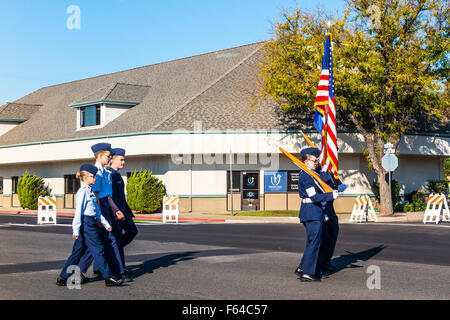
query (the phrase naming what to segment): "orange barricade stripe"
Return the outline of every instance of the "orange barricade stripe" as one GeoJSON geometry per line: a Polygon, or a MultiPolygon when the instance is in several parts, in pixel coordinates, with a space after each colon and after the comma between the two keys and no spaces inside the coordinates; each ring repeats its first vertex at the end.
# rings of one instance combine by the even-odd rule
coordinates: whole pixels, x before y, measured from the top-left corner
{"type": "Polygon", "coordinates": [[[46,198],[39,198],[41,202],[42,200],[42,202],[47,205],[51,205],[46,201],[46,198]]]}

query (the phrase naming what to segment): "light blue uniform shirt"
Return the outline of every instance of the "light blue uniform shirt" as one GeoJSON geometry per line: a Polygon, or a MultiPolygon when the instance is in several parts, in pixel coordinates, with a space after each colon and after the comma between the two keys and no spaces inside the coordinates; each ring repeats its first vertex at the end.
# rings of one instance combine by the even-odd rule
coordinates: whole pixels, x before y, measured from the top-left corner
{"type": "Polygon", "coordinates": [[[78,236],[82,221],[82,215],[87,216],[94,216],[105,226],[105,230],[111,228],[111,227],[107,220],[102,216],[96,200],[96,197],[90,186],[83,182],[82,181],[80,189],[77,191],[76,198],[76,206],[75,215],[72,223],[73,233],[74,236],[78,236]]]}
{"type": "Polygon", "coordinates": [[[112,197],[112,180],[111,175],[108,170],[107,170],[102,166],[98,163],[96,161],[95,165],[98,169],[98,171],[96,175],[96,182],[92,185],[91,189],[92,187],[93,192],[98,192],[98,198],[111,197],[112,197]]]}

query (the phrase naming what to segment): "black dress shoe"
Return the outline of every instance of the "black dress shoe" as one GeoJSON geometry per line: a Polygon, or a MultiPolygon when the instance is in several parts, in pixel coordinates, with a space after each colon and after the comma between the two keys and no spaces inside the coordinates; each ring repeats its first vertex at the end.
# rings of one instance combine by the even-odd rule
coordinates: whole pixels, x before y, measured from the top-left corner
{"type": "Polygon", "coordinates": [[[310,282],[321,281],[320,278],[319,278],[314,275],[306,274],[304,272],[300,278],[301,281],[304,282],[310,282]]]}
{"type": "Polygon", "coordinates": [[[303,273],[303,272],[300,268],[296,268],[296,270],[294,272],[296,275],[301,277],[303,273]]]}
{"type": "Polygon", "coordinates": [[[60,276],[59,275],[56,281],[56,285],[61,286],[66,286],[67,282],[67,279],[64,278],[60,276]]]}
{"type": "Polygon", "coordinates": [[[114,286],[121,286],[123,282],[123,280],[121,279],[119,279],[113,276],[112,276],[105,279],[105,285],[109,287],[114,286]]]}

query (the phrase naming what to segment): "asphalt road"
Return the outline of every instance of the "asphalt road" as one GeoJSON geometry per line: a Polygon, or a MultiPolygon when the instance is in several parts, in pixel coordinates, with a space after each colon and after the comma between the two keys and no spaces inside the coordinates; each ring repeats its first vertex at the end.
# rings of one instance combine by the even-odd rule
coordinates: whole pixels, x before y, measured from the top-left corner
{"type": "MultiPolygon", "coordinates": [[[[155,300],[164,299],[189,300],[270,299],[279,300],[320,299],[450,299],[450,225],[394,224],[362,224],[358,225],[342,224],[333,262],[339,270],[319,283],[303,283],[292,273],[299,262],[305,245],[305,230],[301,224],[265,224],[185,223],[176,225],[148,224],[138,226],[139,233],[135,241],[126,248],[127,265],[132,268],[134,281],[121,288],[106,288],[101,280],[82,285],[80,290],[56,287],[55,279],[69,254],[73,243],[70,226],[71,218],[58,218],[59,225],[36,226],[36,217],[1,215],[0,220],[0,299],[146,299],[155,300]]],[[[86,276],[92,277],[91,269],[86,276]]]]}

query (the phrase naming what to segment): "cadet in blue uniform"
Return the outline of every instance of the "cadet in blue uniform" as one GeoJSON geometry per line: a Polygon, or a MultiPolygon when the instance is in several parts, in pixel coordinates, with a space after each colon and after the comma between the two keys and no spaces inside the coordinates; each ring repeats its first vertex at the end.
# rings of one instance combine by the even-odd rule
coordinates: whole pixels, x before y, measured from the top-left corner
{"type": "MultiPolygon", "coordinates": [[[[125,185],[119,170],[123,168],[125,163],[125,150],[121,148],[113,148],[111,151],[112,160],[111,161],[111,165],[108,170],[110,171],[112,179],[112,198],[114,202],[118,207],[121,212],[123,212],[125,219],[120,221],[119,223],[124,232],[122,236],[122,243],[124,247],[130,243],[137,235],[138,231],[133,219],[134,215],[127,203],[125,196],[124,189],[125,185]]],[[[129,274],[130,270],[125,267],[125,258],[123,250],[121,252],[122,262],[125,270],[125,274],[129,274]]]]}
{"type": "MultiPolygon", "coordinates": [[[[94,153],[96,161],[95,166],[98,170],[96,175],[97,179],[92,189],[96,196],[102,214],[110,224],[112,228],[112,232],[108,233],[100,232],[100,236],[105,248],[105,256],[113,275],[121,278],[124,272],[120,251],[122,246],[121,241],[121,229],[117,220],[124,218],[123,213],[120,211],[112,200],[112,182],[110,174],[104,167],[108,165],[111,157],[110,152],[112,146],[108,143],[99,143],[92,146],[91,149],[94,153]]],[[[94,259],[92,253],[88,251],[82,258],[79,264],[82,273],[85,273],[94,259]]],[[[98,265],[94,264],[94,271],[99,271],[98,265]]]]}
{"type": "MultiPolygon", "coordinates": [[[[300,221],[306,228],[307,237],[306,246],[300,263],[295,273],[300,276],[300,281],[320,281],[320,278],[316,275],[319,261],[319,254],[322,237],[322,231],[324,219],[324,214],[321,202],[326,202],[334,200],[338,197],[338,191],[324,193],[321,189],[319,184],[305,171],[301,171],[299,176],[298,187],[299,196],[302,198],[302,202],[299,214],[300,221]]],[[[302,160],[309,169],[313,171],[317,168],[319,160],[318,158],[320,151],[315,148],[308,148],[301,151],[302,160]]]]}
{"type": "Polygon", "coordinates": [[[83,254],[89,249],[92,253],[99,269],[104,279],[107,286],[115,286],[120,285],[122,281],[112,276],[111,272],[105,259],[103,247],[98,235],[97,222],[101,222],[102,228],[108,232],[113,231],[107,220],[101,214],[95,196],[91,188],[95,181],[98,169],[92,165],[86,164],[81,166],[80,170],[77,174],[77,178],[82,178],[81,186],[76,195],[76,210],[72,225],[75,242],[73,246],[72,252],[65,264],[56,282],[60,286],[65,286],[70,275],[67,271],[68,267],[78,264],[83,254]]]}

